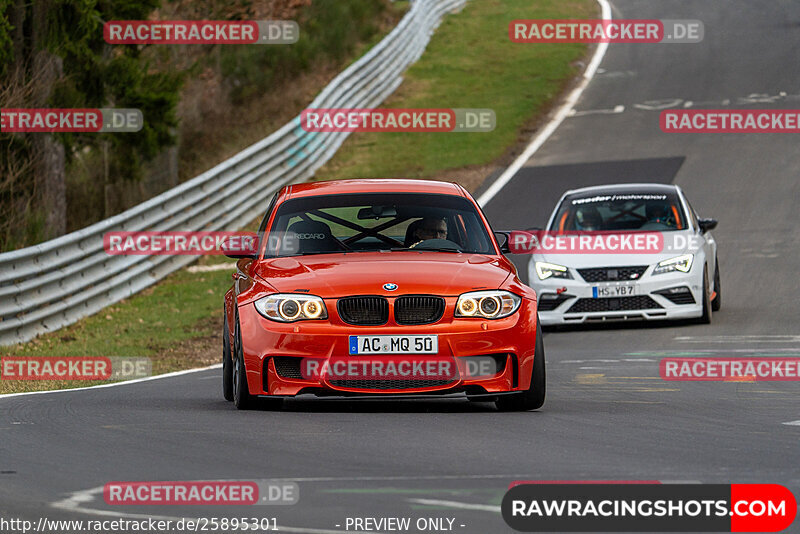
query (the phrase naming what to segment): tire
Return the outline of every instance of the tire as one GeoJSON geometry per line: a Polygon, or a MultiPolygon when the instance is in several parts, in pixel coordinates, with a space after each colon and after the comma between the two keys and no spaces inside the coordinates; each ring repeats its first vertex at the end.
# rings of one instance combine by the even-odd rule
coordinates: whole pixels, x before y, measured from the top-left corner
{"type": "Polygon", "coordinates": [[[721,306],[721,283],[719,266],[718,259],[716,259],[715,262],[714,288],[714,292],[716,292],[715,298],[711,302],[712,311],[716,312],[720,310],[721,306]]]}
{"type": "Polygon", "coordinates": [[[223,396],[226,401],[234,401],[233,384],[233,364],[230,346],[230,338],[228,330],[227,314],[225,314],[223,326],[223,340],[222,363],[222,384],[223,396]]]}
{"type": "Polygon", "coordinates": [[[537,318],[536,340],[533,369],[529,389],[522,392],[511,395],[506,395],[499,398],[495,403],[498,410],[503,411],[527,411],[540,408],[545,403],[546,391],[545,354],[543,345],[542,334],[542,330],[537,318]]]}
{"type": "Polygon", "coordinates": [[[709,285],[707,267],[704,266],[703,283],[703,295],[702,314],[698,321],[701,324],[710,324],[712,317],[712,305],[710,297],[711,292],[709,285]]]}
{"type": "Polygon", "coordinates": [[[247,410],[253,408],[255,403],[255,398],[250,395],[246,375],[246,370],[244,364],[241,336],[237,317],[237,323],[235,326],[234,347],[233,392],[233,401],[236,408],[240,410],[247,410]]]}

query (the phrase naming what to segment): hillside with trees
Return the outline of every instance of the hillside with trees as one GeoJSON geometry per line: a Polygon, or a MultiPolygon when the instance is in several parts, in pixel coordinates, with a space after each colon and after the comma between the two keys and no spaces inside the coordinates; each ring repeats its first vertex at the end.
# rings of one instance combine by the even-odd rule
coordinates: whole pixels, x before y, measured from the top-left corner
{"type": "Polygon", "coordinates": [[[185,181],[262,138],[297,114],[334,75],[397,22],[405,6],[385,0],[211,0],[206,2],[142,0],[3,0],[0,4],[0,108],[140,108],[146,123],[138,133],[0,133],[0,251],[14,250],[65,234],[113,215],[185,181]],[[300,26],[300,40],[292,45],[274,46],[234,45],[108,45],[103,38],[103,23],[113,20],[296,20],[300,26]]]}

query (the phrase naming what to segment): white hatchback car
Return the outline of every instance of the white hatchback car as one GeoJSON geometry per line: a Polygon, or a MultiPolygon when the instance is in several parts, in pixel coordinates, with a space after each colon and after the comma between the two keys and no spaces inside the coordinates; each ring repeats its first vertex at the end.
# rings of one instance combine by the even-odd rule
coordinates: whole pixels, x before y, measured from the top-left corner
{"type": "Polygon", "coordinates": [[[710,232],[718,223],[712,219],[699,219],[679,186],[656,184],[620,184],[592,187],[569,191],[563,195],[549,221],[544,235],[551,241],[549,246],[544,239],[531,257],[528,269],[529,285],[537,291],[539,317],[544,326],[633,319],[650,320],[695,318],[704,323],[711,322],[712,310],[719,310],[721,305],[721,285],[716,243],[710,232]],[[555,236],[577,236],[572,246],[556,246],[555,236]],[[658,250],[651,246],[634,246],[630,243],[652,245],[658,237],[658,250]],[[584,236],[583,246],[577,246],[580,236],[584,236]],[[601,246],[593,248],[597,239],[601,246]]]}

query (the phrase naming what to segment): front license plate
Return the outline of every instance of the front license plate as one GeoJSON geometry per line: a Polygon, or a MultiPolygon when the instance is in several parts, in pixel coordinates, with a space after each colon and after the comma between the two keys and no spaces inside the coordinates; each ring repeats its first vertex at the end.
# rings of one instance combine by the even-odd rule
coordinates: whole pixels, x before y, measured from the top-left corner
{"type": "Polygon", "coordinates": [[[593,286],[593,298],[602,298],[615,297],[632,296],[636,294],[636,284],[620,284],[622,285],[606,286],[593,286]]]}
{"type": "Polygon", "coordinates": [[[374,336],[349,336],[349,354],[353,355],[376,354],[438,354],[438,335],[376,335],[374,336]]]}

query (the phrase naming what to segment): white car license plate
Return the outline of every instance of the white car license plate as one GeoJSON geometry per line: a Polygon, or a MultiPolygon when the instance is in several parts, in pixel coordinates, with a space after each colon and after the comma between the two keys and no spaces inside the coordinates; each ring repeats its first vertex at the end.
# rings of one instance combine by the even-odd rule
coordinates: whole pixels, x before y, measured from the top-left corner
{"type": "Polygon", "coordinates": [[[601,286],[593,286],[593,298],[602,298],[615,297],[632,296],[636,294],[636,284],[619,284],[621,285],[601,286]]]}
{"type": "Polygon", "coordinates": [[[438,335],[388,335],[360,336],[350,335],[349,340],[349,353],[353,355],[376,354],[438,354],[438,335]]]}

